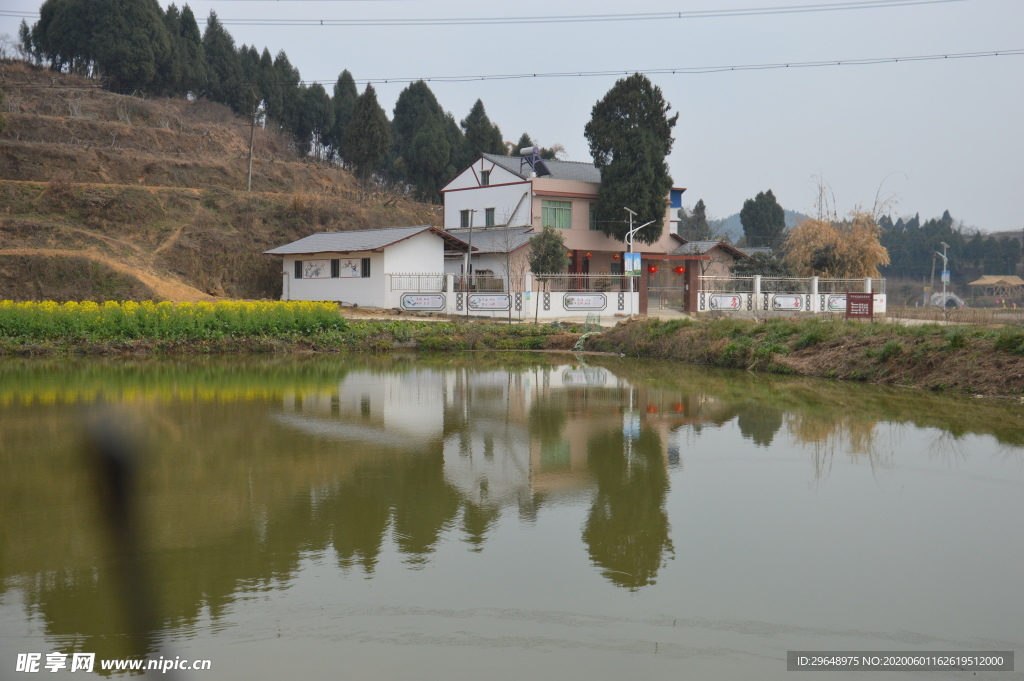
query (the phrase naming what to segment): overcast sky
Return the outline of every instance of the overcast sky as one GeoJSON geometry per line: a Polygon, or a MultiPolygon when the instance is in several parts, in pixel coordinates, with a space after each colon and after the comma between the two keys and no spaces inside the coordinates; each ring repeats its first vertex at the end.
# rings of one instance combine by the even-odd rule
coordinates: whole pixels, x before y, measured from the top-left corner
{"type": "MultiPolygon", "coordinates": [[[[675,185],[687,188],[684,205],[703,198],[713,216],[723,217],[739,211],[744,200],[770,187],[785,208],[813,212],[818,175],[827,180],[841,214],[861,205],[870,208],[880,190],[898,200],[893,213],[937,217],[947,208],[957,220],[986,231],[1024,228],[1024,54],[993,57],[841,66],[649,75],[679,116],[669,163],[675,185]]],[[[1024,3],[1020,0],[959,0],[845,10],[648,20],[453,26],[248,26],[233,23],[245,19],[442,19],[677,12],[841,4],[839,0],[713,0],[635,2],[531,0],[503,4],[445,0],[222,0],[189,2],[202,26],[213,8],[238,43],[285,50],[306,81],[320,80],[329,90],[342,69],[349,69],[359,82],[371,78],[389,117],[404,83],[384,83],[384,79],[450,76],[734,66],[983,52],[1024,48],[1024,3]]],[[[589,77],[513,79],[430,84],[442,105],[460,120],[479,97],[507,140],[516,141],[524,130],[542,145],[562,144],[569,160],[591,160],[583,131],[594,103],[615,83],[616,75],[589,77]]],[[[30,0],[4,0],[6,9],[36,11],[41,3],[30,0]]],[[[0,17],[0,33],[17,34],[18,18],[0,17]]]]}

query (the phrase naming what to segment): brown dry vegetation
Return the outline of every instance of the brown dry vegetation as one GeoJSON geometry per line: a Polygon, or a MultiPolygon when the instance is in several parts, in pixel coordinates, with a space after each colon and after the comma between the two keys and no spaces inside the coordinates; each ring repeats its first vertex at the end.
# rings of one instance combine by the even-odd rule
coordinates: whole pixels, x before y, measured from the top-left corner
{"type": "Polygon", "coordinates": [[[102,91],[89,80],[9,61],[0,63],[0,87],[5,91],[8,127],[0,138],[0,298],[75,300],[111,297],[193,300],[217,296],[256,298],[277,296],[280,291],[280,262],[261,251],[318,231],[363,229],[439,222],[439,209],[384,190],[362,191],[355,178],[339,167],[298,158],[286,137],[257,127],[253,168],[253,193],[246,192],[249,126],[226,107],[203,100],[133,98],[102,91]],[[49,257],[66,259],[63,265],[47,263],[49,257]],[[103,285],[98,284],[99,271],[109,271],[103,285]],[[67,264],[80,261],[94,263],[88,268],[67,264]]]}
{"type": "Polygon", "coordinates": [[[895,324],[874,324],[817,319],[803,320],[775,319],[760,323],[746,320],[726,319],[703,322],[642,319],[624,323],[588,341],[588,349],[617,352],[632,356],[680,360],[688,363],[868,382],[973,394],[1001,396],[1024,396],[1024,327],[1010,326],[995,329],[969,326],[948,327],[927,325],[911,327],[895,324]]]}

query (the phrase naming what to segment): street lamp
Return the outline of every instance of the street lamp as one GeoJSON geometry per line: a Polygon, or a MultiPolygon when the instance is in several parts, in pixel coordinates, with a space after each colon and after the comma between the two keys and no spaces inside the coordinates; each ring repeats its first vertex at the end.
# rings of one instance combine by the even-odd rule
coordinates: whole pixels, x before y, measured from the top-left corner
{"type": "Polygon", "coordinates": [[[948,262],[946,253],[946,249],[949,247],[947,243],[941,241],[940,244],[943,248],[943,253],[935,253],[943,259],[943,270],[941,278],[943,286],[942,304],[945,315],[946,303],[946,287],[949,280],[948,262]]]}
{"type": "MultiPolygon", "coordinates": [[[[630,272],[628,276],[629,282],[629,294],[633,293],[634,285],[632,272],[634,271],[635,265],[633,258],[633,240],[634,234],[655,221],[653,220],[643,224],[633,229],[633,218],[638,215],[628,207],[623,207],[629,214],[629,222],[630,228],[627,233],[626,238],[628,253],[626,262],[630,272]]],[[[632,311],[632,294],[630,297],[632,311]]]]}

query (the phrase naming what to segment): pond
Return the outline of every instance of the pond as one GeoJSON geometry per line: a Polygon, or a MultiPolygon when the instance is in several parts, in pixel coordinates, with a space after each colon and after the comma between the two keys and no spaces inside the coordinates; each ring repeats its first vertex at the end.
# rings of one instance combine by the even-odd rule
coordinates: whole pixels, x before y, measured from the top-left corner
{"type": "MultiPolygon", "coordinates": [[[[210,669],[165,675],[181,679],[260,679],[787,678],[786,651],[863,651],[1024,650],[1021,568],[1024,562],[1024,410],[1017,404],[603,357],[472,354],[382,358],[315,357],[89,361],[3,361],[0,377],[0,678],[15,678],[32,653],[47,678],[86,678],[69,663],[75,653],[94,653],[96,675],[103,660],[209,661],[210,669]],[[87,443],[99,422],[114,423],[130,443],[136,512],[110,523],[87,443]],[[51,676],[44,665],[51,652],[66,654],[68,663],[51,676]]],[[[828,679],[860,677],[836,671],[828,679]]]]}

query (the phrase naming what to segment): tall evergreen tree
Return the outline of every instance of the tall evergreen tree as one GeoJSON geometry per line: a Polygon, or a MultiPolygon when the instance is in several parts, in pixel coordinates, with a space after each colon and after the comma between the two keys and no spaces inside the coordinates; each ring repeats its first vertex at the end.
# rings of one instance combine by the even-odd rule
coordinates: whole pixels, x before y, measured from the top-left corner
{"type": "Polygon", "coordinates": [[[260,55],[254,46],[242,45],[238,52],[241,74],[241,79],[238,89],[238,112],[248,117],[255,115],[262,98],[262,94],[260,86],[260,55]]]}
{"type": "Polygon", "coordinates": [[[439,189],[455,175],[457,169],[453,161],[453,145],[457,155],[461,152],[459,141],[454,144],[449,140],[448,117],[425,82],[421,80],[408,85],[400,94],[396,103],[392,125],[391,169],[396,176],[415,185],[419,193],[424,199],[436,202],[440,200],[439,189]]]}
{"type": "Polygon", "coordinates": [[[325,147],[328,142],[327,135],[333,122],[334,114],[331,99],[321,84],[315,82],[303,91],[303,99],[301,113],[301,124],[300,149],[307,154],[311,151],[318,157],[322,157],[325,151],[325,147]]]}
{"type": "Polygon", "coordinates": [[[281,104],[280,113],[276,116],[281,129],[291,134],[296,134],[301,123],[300,116],[301,105],[300,76],[299,71],[290,62],[285,52],[281,50],[277,54],[274,60],[274,66],[275,78],[280,92],[281,104]]]}
{"type": "Polygon", "coordinates": [[[111,87],[122,91],[147,90],[156,83],[158,70],[170,60],[170,39],[164,22],[162,10],[156,0],[108,0],[97,4],[96,34],[94,40],[96,65],[100,73],[107,78],[111,87]]]}
{"type": "Polygon", "coordinates": [[[740,213],[740,217],[743,228],[747,246],[779,248],[782,244],[786,227],[784,209],[780,206],[770,188],[767,192],[759,192],[754,199],[749,199],[745,201],[740,213]]]}
{"type": "Polygon", "coordinates": [[[238,112],[242,107],[240,88],[242,78],[242,70],[238,54],[235,48],[234,40],[219,21],[215,11],[211,10],[203,36],[203,49],[206,62],[207,82],[202,94],[210,99],[228,105],[238,112]]]}
{"type": "Polygon", "coordinates": [[[349,160],[344,147],[344,132],[351,120],[358,97],[358,92],[352,75],[346,68],[340,75],[334,86],[332,101],[334,112],[334,118],[330,133],[330,142],[338,155],[345,161],[349,160]]]}
{"type": "Polygon", "coordinates": [[[460,124],[465,134],[468,152],[471,160],[483,153],[506,155],[506,149],[501,132],[497,125],[493,124],[487,116],[482,100],[478,99],[474,104],[466,118],[462,120],[460,124]]]}
{"type": "Polygon", "coordinates": [[[526,132],[524,132],[519,139],[513,148],[509,149],[509,155],[518,157],[520,149],[527,148],[535,146],[534,142],[526,132]]]}
{"type": "Polygon", "coordinates": [[[281,91],[280,86],[277,82],[274,67],[274,60],[266,46],[260,56],[258,71],[258,78],[260,97],[264,105],[264,111],[266,116],[275,120],[279,118],[282,105],[281,91]]]}
{"type": "Polygon", "coordinates": [[[371,175],[385,157],[391,143],[390,127],[386,114],[379,104],[373,87],[368,83],[363,94],[357,99],[352,118],[344,134],[344,144],[360,177],[366,179],[371,175]]]}
{"type": "Polygon", "coordinates": [[[178,93],[185,96],[189,93],[198,94],[207,80],[206,68],[202,37],[195,15],[186,3],[181,10],[178,23],[179,31],[177,46],[177,57],[180,62],[180,71],[181,77],[178,93]]]}
{"type": "Polygon", "coordinates": [[[673,146],[672,129],[677,123],[678,114],[669,118],[668,113],[671,108],[664,99],[660,89],[639,73],[618,81],[592,109],[592,116],[584,130],[595,165],[602,171],[602,181],[599,189],[596,217],[604,233],[623,241],[629,229],[622,207],[627,206],[639,214],[641,223],[653,220],[652,224],[637,233],[635,239],[645,243],[653,243],[659,239],[664,228],[665,204],[671,185],[666,158],[673,146]]]}
{"type": "Polygon", "coordinates": [[[688,241],[694,241],[709,240],[715,238],[714,231],[708,221],[706,211],[706,206],[701,198],[694,207],[691,213],[687,213],[685,208],[680,208],[679,213],[680,221],[679,228],[679,235],[688,241]]]}

